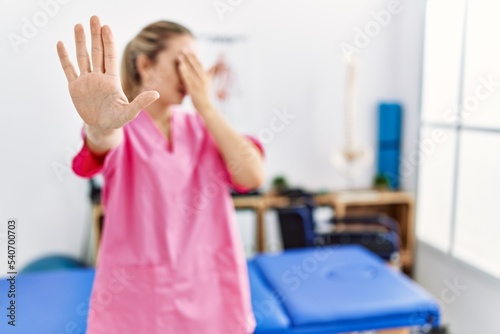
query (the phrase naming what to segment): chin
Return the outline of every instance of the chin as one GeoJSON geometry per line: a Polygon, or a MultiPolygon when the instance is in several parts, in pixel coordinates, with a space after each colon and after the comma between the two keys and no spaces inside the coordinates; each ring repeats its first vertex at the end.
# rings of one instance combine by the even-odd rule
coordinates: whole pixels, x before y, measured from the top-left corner
{"type": "Polygon", "coordinates": [[[180,97],[179,96],[170,98],[169,99],[164,101],[163,104],[168,106],[173,105],[180,105],[184,101],[184,97],[180,97]]]}
{"type": "Polygon", "coordinates": [[[186,96],[185,95],[177,99],[177,104],[182,104],[185,99],[186,96]]]}

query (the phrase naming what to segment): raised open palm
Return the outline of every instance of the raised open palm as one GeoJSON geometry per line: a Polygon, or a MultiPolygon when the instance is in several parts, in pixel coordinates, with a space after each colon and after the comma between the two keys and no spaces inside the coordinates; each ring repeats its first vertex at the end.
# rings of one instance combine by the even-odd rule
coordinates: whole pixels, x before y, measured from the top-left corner
{"type": "Polygon", "coordinates": [[[62,42],[58,42],[57,49],[60,61],[68,81],[71,98],[78,113],[85,123],[101,130],[119,129],[136,117],[139,112],[157,99],[160,95],[155,91],[143,92],[130,103],[122,89],[118,73],[118,62],[112,32],[109,26],[102,27],[98,17],[94,16],[90,18],[91,34],[91,61],[87,50],[85,33],[82,24],[75,25],[75,39],[77,59],[80,75],[78,75],[62,42]]]}

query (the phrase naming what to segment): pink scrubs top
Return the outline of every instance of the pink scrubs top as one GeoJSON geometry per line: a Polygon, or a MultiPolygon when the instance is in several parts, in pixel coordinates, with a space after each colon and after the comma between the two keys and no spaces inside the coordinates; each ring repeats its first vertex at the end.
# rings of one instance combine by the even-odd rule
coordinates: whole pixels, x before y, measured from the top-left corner
{"type": "MultiPolygon", "coordinates": [[[[228,187],[235,186],[213,138],[198,114],[190,114],[177,110],[172,113],[171,126],[171,145],[145,110],[124,127],[124,141],[100,159],[93,155],[85,144],[73,161],[73,172],[83,177],[90,177],[101,171],[105,180],[102,193],[102,202],[105,209],[105,216],[89,310],[87,334],[168,334],[232,334],[253,333],[255,321],[252,311],[246,262],[235,219],[234,208],[228,187]]],[[[255,138],[249,137],[261,151],[262,147],[255,138]]]]}

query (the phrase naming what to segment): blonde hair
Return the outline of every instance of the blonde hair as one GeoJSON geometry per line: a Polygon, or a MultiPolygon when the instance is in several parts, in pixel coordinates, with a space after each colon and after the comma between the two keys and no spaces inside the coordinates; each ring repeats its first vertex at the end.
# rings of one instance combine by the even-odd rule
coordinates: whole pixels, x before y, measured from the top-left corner
{"type": "Polygon", "coordinates": [[[129,42],[126,47],[123,54],[121,66],[121,77],[122,87],[127,98],[131,101],[139,94],[139,90],[141,83],[141,77],[137,70],[136,61],[138,56],[142,54],[146,55],[152,62],[156,61],[157,54],[167,48],[168,41],[173,37],[183,35],[188,35],[193,36],[192,32],[182,25],[168,21],[158,21],[143,28],[136,37],[129,42]]]}

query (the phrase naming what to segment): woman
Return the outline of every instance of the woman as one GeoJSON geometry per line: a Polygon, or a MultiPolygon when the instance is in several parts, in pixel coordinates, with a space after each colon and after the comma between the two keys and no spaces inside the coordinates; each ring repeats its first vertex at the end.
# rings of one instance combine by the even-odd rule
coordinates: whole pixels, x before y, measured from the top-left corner
{"type": "Polygon", "coordinates": [[[84,30],[80,24],[74,27],[79,76],[71,63],[63,44],[59,41],[57,48],[62,67],[68,80],[70,94],[77,111],[84,122],[82,133],[84,145],[73,161],[73,169],[79,176],[90,177],[101,171],[105,180],[102,199],[105,210],[105,220],[90,304],[87,333],[94,334],[214,333],[221,334],[252,333],[255,326],[251,305],[245,258],[235,222],[229,186],[244,190],[260,187],[264,178],[261,146],[255,139],[238,134],[221,116],[214,107],[210,98],[210,74],[205,72],[194,52],[195,40],[189,30],[173,22],[161,21],[146,26],[126,47],[122,62],[121,83],[118,76],[117,61],[112,33],[108,26],[101,26],[99,18],[94,16],[90,21],[92,39],[91,56],[87,53],[84,30]],[[177,107],[187,93],[191,96],[196,113],[191,114],[179,111],[177,107]]]}

